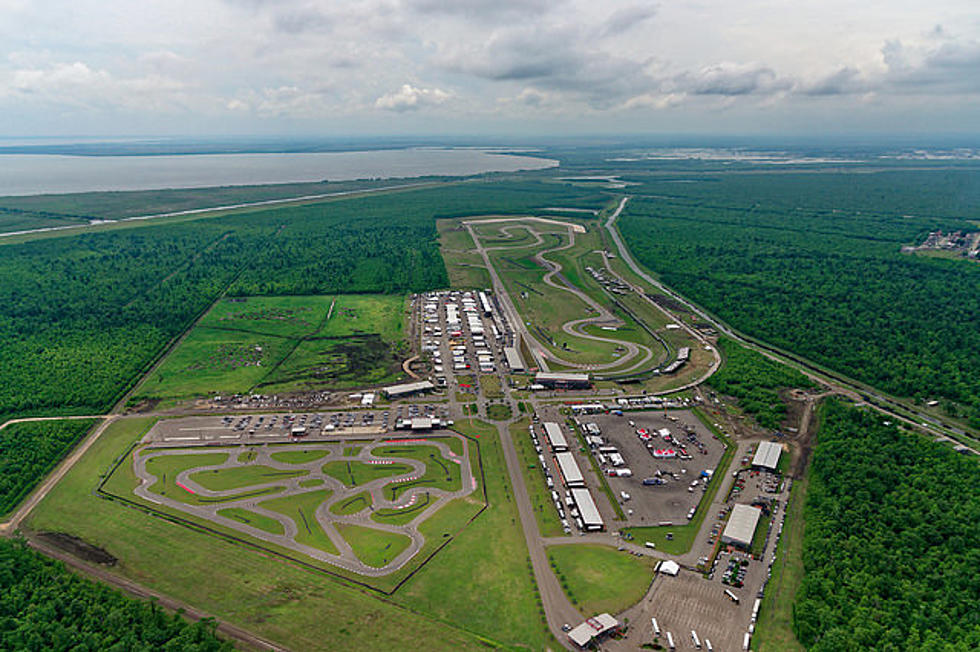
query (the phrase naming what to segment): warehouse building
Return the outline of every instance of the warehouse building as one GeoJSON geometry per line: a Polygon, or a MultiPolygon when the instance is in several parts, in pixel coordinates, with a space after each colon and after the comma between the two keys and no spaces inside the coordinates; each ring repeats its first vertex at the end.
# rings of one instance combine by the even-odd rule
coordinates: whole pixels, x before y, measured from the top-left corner
{"type": "Polygon", "coordinates": [[[566,486],[570,488],[575,487],[584,487],[585,483],[584,478],[578,465],[571,452],[560,452],[555,455],[559,470],[566,486]]]}
{"type": "Polygon", "coordinates": [[[522,359],[516,347],[504,347],[503,352],[508,365],[511,371],[516,372],[523,372],[527,370],[522,359]]]}
{"type": "Polygon", "coordinates": [[[777,468],[782,451],[782,447],[778,444],[774,442],[761,442],[752,460],[752,468],[759,469],[774,470],[777,468]]]}
{"type": "Polygon", "coordinates": [[[761,515],[761,510],[755,506],[737,504],[733,508],[727,524],[722,534],[722,543],[738,546],[746,549],[750,547],[761,515]]]}
{"type": "Polygon", "coordinates": [[[588,374],[548,372],[538,372],[535,377],[535,384],[551,389],[587,389],[592,386],[588,374]]]}
{"type": "Polygon", "coordinates": [[[553,452],[563,452],[568,450],[568,447],[566,439],[561,431],[560,426],[556,423],[550,422],[546,422],[543,424],[546,435],[553,452]]]}
{"type": "Polygon", "coordinates": [[[429,380],[415,382],[395,385],[384,388],[382,391],[388,398],[393,399],[401,398],[424,392],[433,390],[434,386],[429,380]]]}
{"type": "Polygon", "coordinates": [[[587,531],[600,531],[604,529],[604,522],[595,503],[590,491],[586,488],[572,488],[570,492],[579,512],[579,517],[582,521],[583,528],[587,531]]]}

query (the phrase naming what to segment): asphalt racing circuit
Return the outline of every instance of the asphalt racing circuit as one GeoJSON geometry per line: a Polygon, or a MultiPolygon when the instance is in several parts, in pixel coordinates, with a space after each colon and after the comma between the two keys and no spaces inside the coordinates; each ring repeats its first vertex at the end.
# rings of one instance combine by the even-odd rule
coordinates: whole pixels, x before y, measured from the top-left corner
{"type": "Polygon", "coordinates": [[[233,446],[158,447],[137,448],[132,455],[133,471],[141,483],[132,492],[144,501],[170,508],[306,556],[369,577],[385,576],[402,568],[421,550],[425,540],[418,526],[452,500],[471,495],[478,485],[470,466],[470,442],[464,437],[449,432],[422,439],[402,439],[385,436],[355,445],[343,440],[300,442],[282,445],[263,443],[233,446]],[[410,544],[378,567],[362,561],[338,528],[357,526],[408,538],[410,544]],[[350,471],[351,464],[376,470],[381,477],[364,481],[346,483],[325,471],[329,465],[350,471]],[[244,474],[234,487],[220,490],[206,487],[208,478],[223,474],[244,474]],[[246,514],[279,522],[282,532],[274,533],[228,514],[246,514]],[[174,458],[181,469],[171,479],[155,474],[151,467],[164,461],[160,458],[174,458]],[[431,485],[423,478],[434,473],[447,479],[458,474],[458,490],[451,491],[431,485]],[[303,529],[308,536],[320,527],[331,543],[318,547],[297,541],[303,529]],[[317,493],[326,497],[307,515],[299,505],[317,493]],[[281,454],[309,455],[309,461],[286,462],[276,458],[281,454]],[[448,443],[451,437],[462,445],[462,455],[455,454],[448,443]],[[351,504],[357,496],[356,511],[345,513],[337,508],[351,504]],[[393,518],[397,523],[378,522],[379,512],[393,518]],[[401,472],[393,475],[385,475],[386,466],[401,472]],[[410,521],[401,525],[404,510],[405,515],[414,514],[410,521]],[[296,506],[285,510],[291,499],[297,499],[296,506]],[[225,455],[224,461],[214,462],[216,456],[225,455]],[[336,554],[324,549],[332,545],[336,554]],[[398,455],[399,447],[407,453],[398,455]],[[424,460],[417,459],[424,450],[424,460]]]}

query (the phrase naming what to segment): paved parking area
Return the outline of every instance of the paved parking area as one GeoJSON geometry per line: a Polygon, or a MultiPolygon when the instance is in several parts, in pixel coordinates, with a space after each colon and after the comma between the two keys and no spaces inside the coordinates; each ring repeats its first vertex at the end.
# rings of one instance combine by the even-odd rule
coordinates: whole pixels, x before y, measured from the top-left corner
{"type": "MultiPolygon", "coordinates": [[[[589,415],[578,418],[582,424],[596,423],[606,444],[617,450],[632,473],[630,477],[607,477],[607,481],[627,516],[627,526],[655,525],[662,523],[682,524],[686,522],[689,511],[697,506],[703,495],[707,483],[702,471],[714,472],[723,454],[724,446],[691,411],[669,411],[666,417],[662,411],[628,412],[623,416],[607,415],[589,415]],[[645,442],[636,434],[641,428],[649,432],[649,443],[657,449],[668,449],[679,453],[675,458],[656,459],[649,451],[645,442]],[[643,484],[645,478],[664,483],[647,486],[643,484]],[[666,441],[659,431],[668,430],[672,439],[666,441]],[[680,457],[684,447],[691,459],[685,460],[680,457]],[[622,499],[622,491],[630,496],[629,500],[622,499]],[[698,447],[695,442],[701,442],[703,449],[698,447]]],[[[610,456],[600,453],[601,448],[595,448],[594,453],[599,453],[606,462],[602,467],[605,472],[618,468],[609,463],[610,456]]]]}
{"type": "MultiPolygon", "coordinates": [[[[641,645],[654,641],[651,618],[656,618],[661,631],[660,641],[666,649],[666,632],[671,632],[677,650],[695,650],[690,631],[696,631],[702,645],[702,650],[706,649],[705,639],[710,640],[714,650],[726,652],[742,650],[743,640],[748,627],[755,595],[742,590],[733,591],[741,598],[738,605],[723,593],[727,587],[717,580],[710,581],[693,572],[683,570],[675,577],[658,575],[644,600],[628,612],[633,625],[621,649],[639,649],[641,645]]],[[[758,570],[763,566],[755,562],[758,570]]]]}
{"type": "Polygon", "coordinates": [[[251,444],[290,441],[331,439],[341,437],[374,436],[388,432],[396,434],[410,431],[395,431],[394,426],[401,417],[425,415],[444,417],[447,412],[444,406],[429,405],[428,409],[424,406],[394,407],[388,410],[345,412],[316,412],[233,415],[194,416],[159,420],[144,437],[144,441],[160,445],[189,446],[208,444],[251,444]]]}

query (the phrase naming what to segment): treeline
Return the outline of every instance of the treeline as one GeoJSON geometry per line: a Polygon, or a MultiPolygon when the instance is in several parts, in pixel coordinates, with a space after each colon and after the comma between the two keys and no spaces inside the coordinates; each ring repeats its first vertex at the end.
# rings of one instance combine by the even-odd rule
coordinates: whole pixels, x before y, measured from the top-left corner
{"type": "MultiPolygon", "coordinates": [[[[478,182],[258,211],[177,223],[135,223],[129,228],[0,245],[0,368],[0,417],[23,413],[107,410],[143,372],[168,344],[225,291],[232,295],[270,295],[348,293],[407,293],[447,286],[449,281],[439,251],[435,217],[486,212],[518,212],[544,206],[579,205],[599,207],[606,199],[599,193],[544,181],[514,182],[478,182]]],[[[122,202],[111,202],[112,210],[122,210],[122,202]]],[[[71,209],[58,198],[60,210],[71,209]]]]}
{"type": "MultiPolygon", "coordinates": [[[[910,256],[900,253],[900,246],[935,228],[965,228],[969,223],[954,217],[917,217],[898,208],[899,199],[891,198],[874,213],[854,209],[848,203],[864,183],[875,197],[889,178],[924,192],[911,203],[923,213],[930,197],[936,204],[936,213],[953,213],[956,206],[938,192],[924,190],[935,173],[938,189],[944,189],[945,172],[920,172],[889,176],[813,174],[804,183],[778,175],[752,175],[752,179],[714,180],[688,184],[668,184],[672,197],[638,197],[629,204],[620,226],[636,256],[668,283],[741,331],[894,394],[924,400],[937,395],[959,403],[980,427],[980,318],[980,266],[963,262],[910,256]],[[751,206],[738,198],[746,192],[734,189],[742,181],[756,193],[751,206]]],[[[980,172],[956,175],[958,185],[969,179],[980,187],[980,172]]],[[[895,187],[897,198],[909,197],[906,189],[895,187]]]]}
{"type": "Polygon", "coordinates": [[[779,395],[778,390],[789,388],[809,388],[815,386],[811,380],[798,371],[769,359],[757,352],[746,348],[727,338],[721,337],[717,344],[724,358],[724,362],[720,369],[710,377],[707,383],[720,393],[737,398],[742,409],[753,417],[763,427],[777,429],[786,413],[786,405],[779,395]]]}
{"type": "Polygon", "coordinates": [[[96,421],[89,419],[13,423],[0,432],[0,515],[5,515],[15,507],[33,488],[71,449],[96,421]]]}
{"type": "Polygon", "coordinates": [[[22,542],[0,539],[0,648],[10,650],[46,651],[51,650],[98,651],[104,650],[149,651],[163,650],[204,652],[233,650],[232,646],[215,636],[215,622],[208,620],[190,624],[177,615],[169,615],[154,604],[130,599],[111,589],[91,582],[65,570],[61,564],[44,558],[31,551],[22,542]]]}
{"type": "Polygon", "coordinates": [[[801,644],[815,652],[847,650],[975,650],[980,648],[980,572],[980,465],[976,459],[958,454],[948,448],[882,423],[881,416],[830,400],[821,411],[821,426],[814,454],[804,513],[805,527],[803,554],[805,574],[793,607],[793,628],[801,644]]]}

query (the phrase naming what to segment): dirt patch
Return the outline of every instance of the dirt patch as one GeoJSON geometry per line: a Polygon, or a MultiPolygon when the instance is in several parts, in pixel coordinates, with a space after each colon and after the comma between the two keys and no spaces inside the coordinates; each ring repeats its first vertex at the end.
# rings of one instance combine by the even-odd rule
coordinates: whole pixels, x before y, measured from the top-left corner
{"type": "Polygon", "coordinates": [[[59,532],[41,532],[36,537],[46,543],[85,561],[109,566],[113,566],[117,563],[117,559],[105,550],[88,543],[77,537],[59,532]]]}
{"type": "Polygon", "coordinates": [[[664,308],[673,311],[686,313],[690,312],[686,306],[669,296],[660,294],[647,293],[646,295],[651,301],[664,308]]]}

